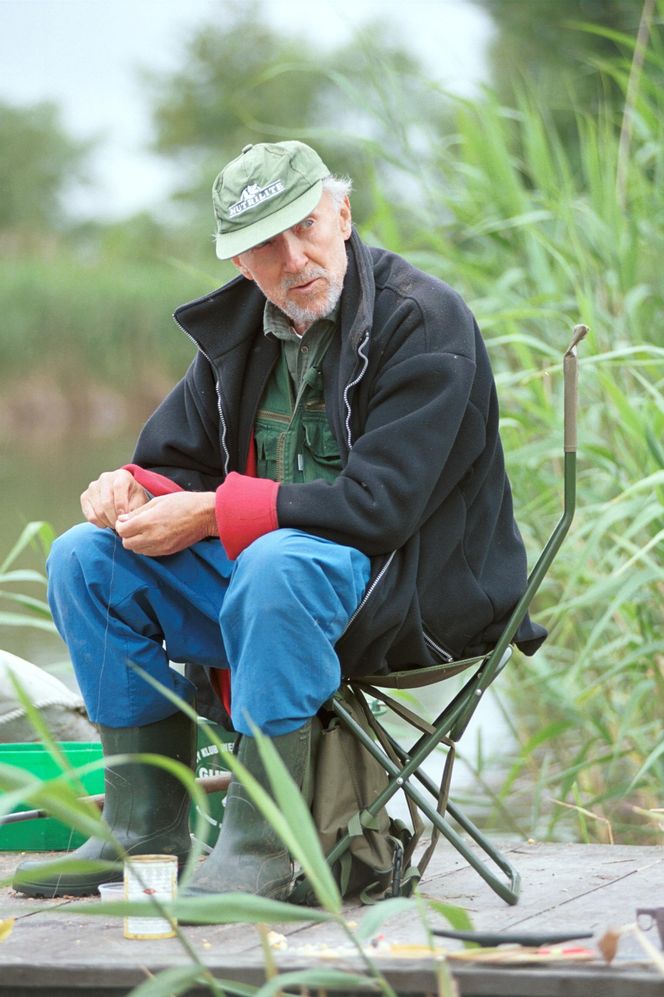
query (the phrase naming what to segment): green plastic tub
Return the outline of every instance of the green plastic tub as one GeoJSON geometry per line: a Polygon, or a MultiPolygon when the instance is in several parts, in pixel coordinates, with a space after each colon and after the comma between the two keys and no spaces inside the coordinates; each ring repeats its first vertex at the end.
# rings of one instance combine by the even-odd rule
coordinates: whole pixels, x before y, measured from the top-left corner
{"type": "MultiPolygon", "coordinates": [[[[0,851],[62,851],[77,847],[85,840],[84,836],[54,818],[39,818],[0,827],[0,851]]],[[[43,745],[38,743],[0,743],[0,764],[20,768],[45,781],[61,775],[62,769],[57,761],[43,745]]],[[[74,769],[99,759],[102,754],[101,744],[94,742],[59,742],[59,747],[74,769]]],[[[89,795],[104,793],[103,769],[82,776],[81,782],[89,795]]],[[[18,804],[14,812],[36,808],[36,803],[18,804]]],[[[0,790],[2,785],[0,776],[0,790]]]]}
{"type": "MultiPolygon", "coordinates": [[[[39,818],[23,822],[0,826],[0,851],[68,851],[79,846],[86,838],[54,818],[39,818]]],[[[8,765],[23,769],[45,781],[61,774],[62,769],[46,748],[38,743],[0,743],[0,765],[8,765]]],[[[222,743],[222,754],[199,725],[197,741],[196,776],[216,775],[229,770],[223,755],[232,750],[236,735],[228,733],[220,726],[206,721],[222,743]]],[[[198,830],[199,837],[209,846],[213,846],[217,839],[223,817],[225,793],[215,793],[208,796],[209,815],[199,814],[198,808],[192,805],[190,818],[192,830],[198,830]]],[[[59,742],[59,746],[74,769],[98,759],[102,756],[101,744],[93,742],[59,742]]],[[[88,795],[104,793],[103,769],[84,776],[81,780],[88,795]]],[[[36,804],[18,804],[14,812],[36,808],[36,804]]],[[[2,785],[0,776],[0,794],[2,785]]]]}

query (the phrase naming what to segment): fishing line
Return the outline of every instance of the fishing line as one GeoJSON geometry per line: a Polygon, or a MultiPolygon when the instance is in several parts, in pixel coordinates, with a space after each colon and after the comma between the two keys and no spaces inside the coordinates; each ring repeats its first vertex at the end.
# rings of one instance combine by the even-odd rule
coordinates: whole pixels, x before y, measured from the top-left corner
{"type": "Polygon", "coordinates": [[[113,529],[113,541],[110,570],[108,596],[106,602],[106,614],[103,645],[102,652],[102,661],[99,673],[98,686],[98,695],[96,709],[96,715],[99,715],[101,700],[102,680],[105,668],[106,662],[108,643],[108,638],[110,626],[111,602],[115,573],[116,549],[119,542],[118,534],[113,529]]]}

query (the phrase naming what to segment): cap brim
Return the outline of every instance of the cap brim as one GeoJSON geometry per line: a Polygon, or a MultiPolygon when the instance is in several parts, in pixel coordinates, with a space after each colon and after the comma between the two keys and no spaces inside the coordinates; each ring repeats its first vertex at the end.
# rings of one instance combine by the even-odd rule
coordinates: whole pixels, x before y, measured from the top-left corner
{"type": "Polygon", "coordinates": [[[216,234],[216,256],[221,260],[227,260],[239,255],[272,238],[304,219],[318,204],[322,196],[323,185],[322,180],[317,180],[311,188],[291,203],[277,210],[267,217],[233,232],[216,234]]]}

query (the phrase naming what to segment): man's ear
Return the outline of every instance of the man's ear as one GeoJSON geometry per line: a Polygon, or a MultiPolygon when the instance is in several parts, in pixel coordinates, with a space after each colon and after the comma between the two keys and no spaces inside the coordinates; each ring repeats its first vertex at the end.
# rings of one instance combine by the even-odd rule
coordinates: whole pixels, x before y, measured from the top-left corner
{"type": "Polygon", "coordinates": [[[231,257],[231,261],[236,268],[241,272],[243,276],[249,280],[254,280],[253,276],[250,270],[244,265],[240,256],[231,257]]]}
{"type": "Polygon", "coordinates": [[[345,196],[339,210],[340,227],[344,240],[348,240],[350,238],[352,227],[352,219],[350,201],[347,195],[345,196]]]}

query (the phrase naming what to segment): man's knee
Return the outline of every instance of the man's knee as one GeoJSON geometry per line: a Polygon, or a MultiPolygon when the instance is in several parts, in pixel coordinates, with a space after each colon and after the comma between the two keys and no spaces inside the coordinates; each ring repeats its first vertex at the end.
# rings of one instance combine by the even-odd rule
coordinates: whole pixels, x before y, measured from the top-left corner
{"type": "Polygon", "coordinates": [[[307,543],[308,538],[296,530],[282,528],[263,535],[244,550],[237,561],[227,599],[230,605],[241,592],[243,599],[255,593],[264,608],[270,601],[282,608],[287,603],[289,594],[295,595],[302,586],[306,590],[310,583],[312,575],[316,573],[312,551],[307,543]]]}
{"type": "Polygon", "coordinates": [[[253,541],[242,553],[237,563],[242,572],[253,574],[259,577],[266,571],[271,573],[280,565],[292,561],[296,562],[304,556],[303,543],[304,536],[298,531],[288,528],[281,528],[267,533],[253,541]]]}
{"type": "Polygon", "coordinates": [[[81,523],[68,530],[53,542],[47,561],[47,572],[50,587],[58,589],[74,580],[82,572],[85,577],[88,567],[94,565],[94,574],[103,573],[105,564],[109,573],[112,567],[114,546],[117,542],[117,537],[112,531],[96,527],[89,523],[81,523]]]}
{"type": "Polygon", "coordinates": [[[222,630],[225,622],[238,617],[247,606],[252,612],[258,608],[264,619],[273,612],[282,618],[289,613],[289,608],[312,612],[317,620],[324,617],[334,621],[352,613],[364,590],[370,569],[369,559],[354,549],[338,545],[295,529],[286,528],[270,532],[253,542],[238,558],[221,614],[222,630]]]}

